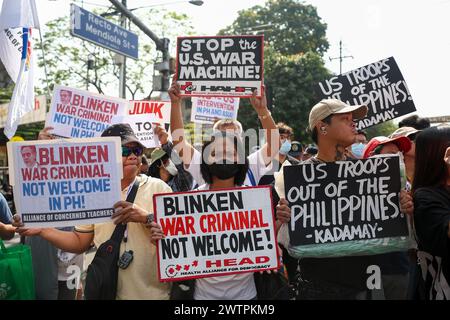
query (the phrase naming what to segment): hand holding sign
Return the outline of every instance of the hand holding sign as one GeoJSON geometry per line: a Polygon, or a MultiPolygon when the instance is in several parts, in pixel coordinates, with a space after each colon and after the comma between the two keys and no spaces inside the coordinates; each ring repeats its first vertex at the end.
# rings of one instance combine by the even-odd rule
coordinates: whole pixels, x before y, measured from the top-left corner
{"type": "Polygon", "coordinates": [[[54,136],[48,131],[55,129],[52,127],[45,127],[44,129],[39,132],[38,136],[38,140],[49,140],[54,139],[54,136]]]}
{"type": "Polygon", "coordinates": [[[164,127],[162,127],[158,125],[158,126],[155,127],[154,132],[156,136],[157,136],[160,143],[162,145],[166,144],[168,141],[168,134],[164,127]]]}
{"type": "Polygon", "coordinates": [[[404,213],[412,216],[412,215],[414,211],[414,206],[412,197],[409,192],[408,192],[405,190],[401,190],[400,195],[400,211],[404,213]]]}
{"type": "Polygon", "coordinates": [[[154,222],[151,222],[150,225],[150,230],[151,244],[152,242],[155,246],[157,241],[163,239],[164,237],[164,235],[162,229],[160,225],[154,222]]]}
{"type": "Polygon", "coordinates": [[[251,104],[259,116],[263,116],[264,115],[266,110],[267,110],[267,101],[265,91],[265,87],[263,84],[262,88],[261,97],[257,97],[257,92],[258,91],[254,90],[251,98],[250,99],[251,104]]]}
{"type": "Polygon", "coordinates": [[[172,104],[178,104],[180,103],[182,98],[181,96],[181,92],[179,84],[177,83],[177,79],[175,74],[172,78],[172,83],[170,88],[168,92],[171,100],[172,104]]]}
{"type": "Polygon", "coordinates": [[[42,233],[42,228],[24,228],[24,224],[22,223],[20,215],[17,214],[13,216],[13,221],[12,225],[17,229],[15,231],[21,236],[33,236],[40,235],[41,231],[42,233]]]}
{"type": "Polygon", "coordinates": [[[291,217],[291,213],[288,201],[286,199],[282,198],[281,198],[276,208],[276,219],[282,223],[287,223],[290,221],[291,217]]]}

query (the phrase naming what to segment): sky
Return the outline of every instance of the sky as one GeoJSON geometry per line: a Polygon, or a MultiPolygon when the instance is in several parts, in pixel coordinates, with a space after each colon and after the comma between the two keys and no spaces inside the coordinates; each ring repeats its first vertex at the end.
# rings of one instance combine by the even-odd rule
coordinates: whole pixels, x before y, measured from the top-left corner
{"type": "MultiPolygon", "coordinates": [[[[343,42],[343,55],[354,57],[344,59],[342,71],[345,72],[391,56],[395,58],[406,81],[420,116],[433,116],[450,115],[450,103],[446,96],[450,82],[446,79],[450,73],[450,38],[448,34],[450,27],[450,0],[309,0],[302,2],[316,6],[319,15],[327,26],[327,37],[331,47],[324,56],[327,67],[334,73],[339,73],[339,61],[328,59],[339,57],[339,41],[343,42]]],[[[186,1],[160,0],[128,0],[128,8],[154,5],[156,7],[183,12],[189,16],[198,35],[213,35],[221,29],[229,25],[237,18],[239,10],[247,9],[255,5],[264,5],[265,0],[205,0],[202,6],[193,6],[186,1]]],[[[69,6],[72,1],[66,0],[36,0],[39,16],[42,24],[63,15],[69,15],[69,6]]],[[[107,0],[92,0],[86,1],[76,0],[75,3],[89,10],[103,6],[107,9],[111,5],[107,0]]]]}

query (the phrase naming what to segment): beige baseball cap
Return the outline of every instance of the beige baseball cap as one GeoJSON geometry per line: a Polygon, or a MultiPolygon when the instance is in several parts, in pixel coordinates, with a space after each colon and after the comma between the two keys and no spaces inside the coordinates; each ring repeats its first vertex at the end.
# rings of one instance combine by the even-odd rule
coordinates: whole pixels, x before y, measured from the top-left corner
{"type": "Polygon", "coordinates": [[[339,100],[335,99],[323,99],[312,108],[309,115],[309,127],[312,131],[316,124],[320,121],[333,114],[352,113],[355,120],[360,119],[365,117],[368,111],[368,107],[365,105],[359,105],[351,106],[339,100]]]}
{"type": "Polygon", "coordinates": [[[389,137],[390,138],[396,138],[402,136],[408,137],[413,134],[420,132],[420,130],[418,130],[412,127],[401,127],[392,133],[389,137]]]}

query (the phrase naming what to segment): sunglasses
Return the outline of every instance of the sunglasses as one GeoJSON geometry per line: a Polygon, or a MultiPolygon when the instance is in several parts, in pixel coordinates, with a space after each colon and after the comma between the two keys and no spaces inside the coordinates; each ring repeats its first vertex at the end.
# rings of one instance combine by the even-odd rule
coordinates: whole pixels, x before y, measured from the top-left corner
{"type": "Polygon", "coordinates": [[[126,146],[122,146],[122,155],[123,157],[127,157],[131,155],[131,153],[133,153],[137,156],[141,156],[142,155],[144,150],[143,148],[138,146],[136,147],[131,148],[126,146]]]}

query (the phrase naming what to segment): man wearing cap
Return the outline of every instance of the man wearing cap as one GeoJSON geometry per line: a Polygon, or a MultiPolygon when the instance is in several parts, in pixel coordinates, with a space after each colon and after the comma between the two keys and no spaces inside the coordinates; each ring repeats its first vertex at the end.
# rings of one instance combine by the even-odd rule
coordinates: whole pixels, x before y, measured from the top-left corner
{"type": "MultiPolygon", "coordinates": [[[[366,282],[368,277],[367,269],[371,263],[370,259],[366,256],[352,256],[348,257],[324,258],[305,258],[299,260],[301,282],[299,299],[368,299],[368,290],[366,282]]],[[[367,113],[368,107],[363,105],[351,106],[339,100],[333,99],[324,99],[313,107],[309,116],[309,128],[312,134],[312,138],[318,146],[318,154],[304,162],[314,164],[346,160],[345,149],[355,142],[357,131],[354,121],[363,118],[367,113]]],[[[277,219],[281,224],[290,222],[291,212],[287,200],[281,199],[277,207],[277,219]]],[[[276,184],[282,183],[282,175],[277,175],[276,184]]],[[[283,228],[280,232],[287,232],[287,227],[283,228]]]]}
{"type": "MultiPolygon", "coordinates": [[[[40,228],[32,229],[18,228],[20,235],[31,236],[39,235],[66,252],[81,253],[87,251],[92,241],[98,247],[110,238],[117,224],[128,224],[120,250],[120,256],[126,251],[133,250],[133,259],[130,265],[125,269],[119,269],[116,299],[169,299],[169,283],[160,283],[158,279],[156,248],[150,242],[150,234],[147,226],[152,222],[153,203],[152,199],[154,194],[171,192],[171,188],[161,180],[143,175],[139,175],[139,170],[144,147],[138,140],[129,124],[115,124],[104,131],[101,137],[112,136],[120,136],[122,145],[122,155],[123,177],[121,181],[122,200],[114,204],[115,212],[112,217],[113,221],[105,223],[93,225],[78,226],[71,232],[48,228],[40,228]],[[129,190],[137,179],[139,186],[134,203],[125,202],[129,190]]],[[[16,224],[20,226],[20,221],[16,220],[16,224]]]]}

